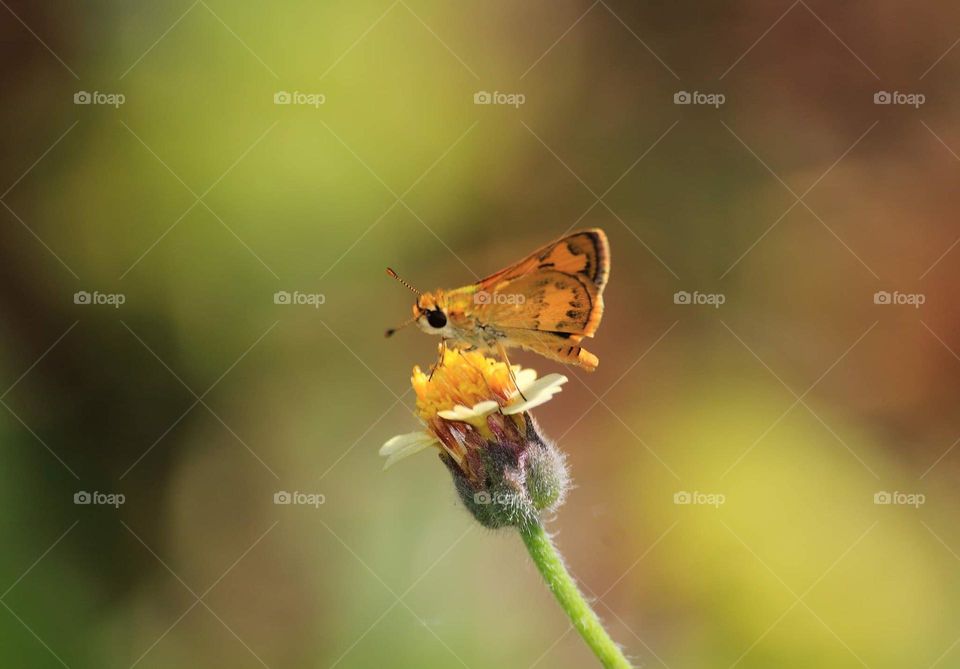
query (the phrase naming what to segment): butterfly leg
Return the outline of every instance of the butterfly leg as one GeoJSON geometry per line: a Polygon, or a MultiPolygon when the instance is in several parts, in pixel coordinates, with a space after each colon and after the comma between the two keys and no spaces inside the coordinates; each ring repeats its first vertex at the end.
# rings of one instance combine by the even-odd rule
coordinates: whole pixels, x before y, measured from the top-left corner
{"type": "Polygon", "coordinates": [[[439,356],[437,362],[432,366],[430,374],[428,378],[428,382],[431,381],[434,374],[439,367],[443,365],[446,351],[447,348],[446,339],[442,339],[438,348],[439,352],[439,356]]]}
{"type": "Polygon", "coordinates": [[[499,340],[497,344],[499,354],[506,364],[511,378],[517,391],[523,400],[526,401],[527,399],[519,388],[513,368],[507,355],[506,349],[499,340]]]}

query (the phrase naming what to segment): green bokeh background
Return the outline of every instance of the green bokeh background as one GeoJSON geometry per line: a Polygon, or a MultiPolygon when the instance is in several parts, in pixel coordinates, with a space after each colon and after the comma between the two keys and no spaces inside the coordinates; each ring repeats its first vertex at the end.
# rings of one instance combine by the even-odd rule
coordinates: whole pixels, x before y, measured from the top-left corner
{"type": "MultiPolygon", "coordinates": [[[[568,386],[536,416],[568,455],[577,486],[550,528],[599,612],[639,667],[960,667],[959,449],[960,329],[956,308],[959,159],[957,10],[938,3],[671,3],[227,2],[13,4],[1,8],[0,292],[2,345],[0,505],[0,665],[6,667],[588,667],[594,661],[546,592],[515,535],[479,529],[459,505],[445,469],[429,454],[382,472],[377,449],[388,437],[416,428],[408,382],[411,366],[433,361],[436,342],[411,330],[385,342],[383,330],[407,317],[412,296],[382,274],[389,264],[420,288],[454,287],[496,270],[573,227],[603,226],[611,240],[613,263],[604,322],[590,348],[602,361],[595,375],[568,369],[568,386]],[[323,493],[320,508],[274,505],[277,490],[323,493]],[[124,493],[120,509],[72,503],[80,490],[124,493]],[[924,93],[923,107],[872,104],[880,90],[924,93]],[[724,93],[721,108],[672,103],[680,90],[724,93]],[[324,294],[320,308],[274,304],[277,290],[324,294]],[[124,94],[122,107],[72,104],[80,90],[124,94]],[[922,307],[874,304],[877,290],[924,294],[922,307]],[[520,108],[472,103],[480,90],[524,94],[520,108]],[[74,304],[75,291],[124,294],[122,307],[74,304]],[[674,304],[675,291],[724,294],[722,307],[674,304]],[[276,91],[321,93],[323,106],[274,105],[276,91]],[[922,493],[921,507],[873,504],[877,491],[922,493]],[[678,490],[723,494],[721,507],[674,504],[678,490]]],[[[519,353],[514,361],[552,372],[558,365],[519,353]]]]}

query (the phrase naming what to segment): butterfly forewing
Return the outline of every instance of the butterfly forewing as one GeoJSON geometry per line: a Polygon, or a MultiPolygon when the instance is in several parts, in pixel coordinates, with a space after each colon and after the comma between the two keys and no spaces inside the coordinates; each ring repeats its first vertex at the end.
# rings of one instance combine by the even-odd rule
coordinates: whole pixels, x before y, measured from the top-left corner
{"type": "Polygon", "coordinates": [[[592,336],[598,327],[603,311],[602,292],[609,274],[609,253],[607,239],[602,230],[592,229],[572,234],[544,247],[517,263],[480,281],[475,287],[483,299],[475,299],[474,315],[477,320],[497,328],[532,330],[570,335],[592,336]]]}
{"type": "Polygon", "coordinates": [[[491,291],[504,281],[511,280],[538,270],[552,269],[569,274],[582,276],[602,290],[606,283],[609,272],[609,247],[605,233],[599,229],[590,229],[571,234],[541,248],[520,261],[479,281],[477,287],[491,291]]]}
{"type": "Polygon", "coordinates": [[[590,331],[591,319],[600,296],[598,290],[580,277],[552,270],[538,270],[512,280],[498,290],[491,293],[493,297],[485,304],[476,307],[476,319],[499,328],[516,328],[551,331],[585,335],[590,331]]]}

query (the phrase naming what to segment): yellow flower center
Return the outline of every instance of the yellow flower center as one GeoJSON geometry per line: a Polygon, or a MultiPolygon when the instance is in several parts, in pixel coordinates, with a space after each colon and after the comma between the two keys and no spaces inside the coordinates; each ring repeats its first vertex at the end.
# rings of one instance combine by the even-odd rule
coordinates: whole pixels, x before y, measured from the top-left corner
{"type": "Polygon", "coordinates": [[[442,359],[431,375],[422,371],[418,366],[414,367],[411,382],[417,396],[416,406],[419,417],[427,424],[436,419],[436,412],[450,410],[459,405],[469,408],[481,402],[492,400],[503,406],[517,392],[506,364],[486,357],[476,352],[464,352],[446,349],[442,359]]]}

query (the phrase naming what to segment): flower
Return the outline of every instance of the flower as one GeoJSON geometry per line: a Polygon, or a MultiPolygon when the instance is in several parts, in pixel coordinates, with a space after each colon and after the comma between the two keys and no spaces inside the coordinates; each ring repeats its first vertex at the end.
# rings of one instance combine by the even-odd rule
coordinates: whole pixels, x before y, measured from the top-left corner
{"type": "Polygon", "coordinates": [[[516,415],[549,401],[568,379],[561,374],[550,374],[538,379],[535,370],[513,366],[516,383],[511,379],[506,364],[489,359],[476,352],[463,353],[447,349],[432,378],[415,366],[411,381],[417,396],[417,413],[428,430],[395,436],[380,448],[380,455],[387,457],[384,468],[429,446],[444,448],[458,462],[462,462],[466,452],[459,442],[447,443],[440,437],[450,432],[443,422],[462,422],[482,431],[487,424],[486,417],[497,411],[504,415],[516,415]]]}
{"type": "Polygon", "coordinates": [[[438,448],[441,459],[451,472],[462,501],[480,522],[489,527],[524,524],[537,518],[539,512],[556,508],[562,500],[569,482],[563,455],[543,437],[528,410],[549,401],[568,379],[561,374],[549,374],[538,379],[535,371],[514,366],[511,370],[505,363],[486,358],[481,353],[447,350],[431,376],[415,367],[411,381],[417,396],[416,411],[424,426],[423,430],[394,437],[381,446],[380,454],[387,458],[385,468],[408,456],[432,446],[438,448]]]}
{"type": "Polygon", "coordinates": [[[379,453],[387,458],[385,469],[398,460],[432,446],[438,449],[440,458],[452,476],[459,498],[478,522],[489,528],[516,527],[540,573],[575,627],[605,667],[612,669],[628,669],[632,666],[604,628],[575,582],[542,524],[541,514],[552,512],[561,506],[570,483],[564,455],[548,440],[543,437],[528,410],[550,400],[567,380],[563,375],[550,374],[538,379],[535,371],[506,365],[474,352],[444,350],[442,358],[429,376],[415,366],[411,381],[417,397],[416,412],[424,425],[423,430],[394,437],[382,446],[379,453]]]}

